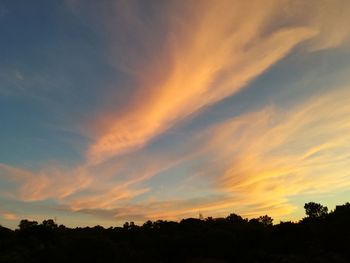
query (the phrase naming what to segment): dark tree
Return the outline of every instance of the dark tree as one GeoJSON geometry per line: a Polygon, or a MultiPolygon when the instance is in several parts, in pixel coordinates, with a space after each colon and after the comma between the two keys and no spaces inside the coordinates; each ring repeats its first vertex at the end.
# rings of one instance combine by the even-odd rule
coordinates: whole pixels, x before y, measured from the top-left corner
{"type": "Polygon", "coordinates": [[[228,222],[235,223],[240,223],[244,221],[242,217],[234,213],[231,213],[230,215],[226,217],[226,219],[228,222]]]}
{"type": "Polygon", "coordinates": [[[260,216],[258,219],[258,221],[264,225],[265,226],[271,226],[273,222],[273,218],[272,218],[267,215],[263,215],[265,216],[260,216]]]}
{"type": "Polygon", "coordinates": [[[342,205],[337,205],[335,209],[334,213],[338,214],[342,213],[343,214],[350,214],[350,203],[347,202],[346,204],[342,205]]]}
{"type": "Polygon", "coordinates": [[[42,223],[43,226],[49,229],[56,229],[58,227],[56,223],[55,223],[53,219],[46,219],[48,220],[44,220],[42,223]]]}
{"type": "Polygon", "coordinates": [[[123,225],[124,230],[125,229],[129,229],[130,227],[129,222],[125,222],[123,225]]]}
{"type": "Polygon", "coordinates": [[[308,217],[312,219],[320,218],[324,218],[328,213],[328,208],[318,203],[313,202],[309,202],[304,205],[305,212],[308,217]]]}
{"type": "Polygon", "coordinates": [[[224,218],[216,218],[208,217],[205,221],[197,218],[187,218],[178,222],[162,220],[148,221],[141,226],[131,222],[125,222],[124,227],[111,227],[107,229],[101,226],[69,228],[62,225],[57,226],[53,219],[48,219],[39,224],[35,221],[22,220],[19,225],[19,230],[14,231],[0,226],[0,262],[16,263],[21,262],[48,262],[52,263],[71,262],[119,262],[123,263],[136,262],[172,263],[177,262],[269,262],[273,263],[282,262],[288,263],[325,262],[339,263],[350,262],[349,246],[350,242],[350,204],[338,205],[335,210],[328,213],[328,208],[319,204],[311,202],[304,205],[308,216],[299,222],[282,222],[272,225],[273,219],[267,215],[262,216],[248,220],[234,213],[224,218]]]}
{"type": "Polygon", "coordinates": [[[145,228],[151,229],[153,226],[153,222],[150,220],[149,220],[147,221],[143,224],[144,229],[145,228]]]}
{"type": "Polygon", "coordinates": [[[22,230],[30,229],[31,228],[38,225],[38,222],[36,221],[30,221],[26,219],[22,220],[21,220],[19,224],[19,229],[22,230]]]}

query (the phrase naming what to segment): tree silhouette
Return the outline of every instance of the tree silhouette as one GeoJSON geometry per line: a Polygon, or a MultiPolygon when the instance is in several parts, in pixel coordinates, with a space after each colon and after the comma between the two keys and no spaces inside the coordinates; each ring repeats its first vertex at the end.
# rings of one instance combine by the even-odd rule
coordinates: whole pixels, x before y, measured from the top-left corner
{"type": "Polygon", "coordinates": [[[265,226],[271,226],[273,222],[273,219],[267,215],[263,215],[265,216],[260,216],[258,219],[258,221],[264,225],[265,226]]]}
{"type": "Polygon", "coordinates": [[[47,219],[49,220],[44,220],[42,223],[43,226],[49,229],[56,229],[58,227],[56,223],[55,223],[53,219],[47,219]]]}
{"type": "Polygon", "coordinates": [[[20,221],[19,228],[14,231],[0,226],[0,262],[50,262],[54,263],[69,262],[153,262],[157,263],[190,262],[283,262],[287,263],[296,262],[333,262],[338,263],[350,262],[349,246],[350,242],[350,203],[336,206],[335,210],[328,213],[328,208],[313,202],[305,204],[307,217],[299,222],[282,222],[272,225],[273,219],[267,215],[247,220],[238,215],[233,213],[224,218],[215,218],[209,217],[203,221],[197,218],[186,218],[178,222],[162,220],[148,221],[139,226],[132,222],[126,222],[124,226],[105,228],[101,226],[69,228],[62,225],[57,226],[53,219],[44,220],[41,224],[25,219],[20,221]]]}
{"type": "Polygon", "coordinates": [[[309,202],[304,205],[305,212],[306,214],[310,219],[323,218],[328,214],[328,208],[318,203],[313,202],[309,202]]]}
{"type": "Polygon", "coordinates": [[[348,201],[346,204],[342,205],[337,205],[334,211],[334,213],[339,214],[350,214],[350,204],[348,201]]]}
{"type": "Polygon", "coordinates": [[[36,221],[30,221],[26,219],[22,219],[24,220],[21,220],[19,224],[19,228],[20,230],[24,230],[29,229],[38,225],[38,222],[36,221]]]}
{"type": "Polygon", "coordinates": [[[226,219],[228,222],[235,223],[242,223],[247,222],[247,220],[242,218],[242,217],[234,213],[231,213],[230,215],[226,217],[226,219]]]}

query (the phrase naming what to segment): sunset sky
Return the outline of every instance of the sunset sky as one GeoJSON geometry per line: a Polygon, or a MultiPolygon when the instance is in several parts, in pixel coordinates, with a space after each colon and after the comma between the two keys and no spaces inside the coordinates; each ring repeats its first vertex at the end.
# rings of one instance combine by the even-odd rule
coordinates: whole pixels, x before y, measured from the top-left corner
{"type": "Polygon", "coordinates": [[[248,218],[269,214],[277,223],[281,220],[300,220],[304,215],[303,204],[310,201],[319,202],[331,209],[350,200],[350,1],[344,0],[251,0],[182,0],[166,1],[58,0],[50,1],[0,0],[0,224],[14,229],[23,218],[41,221],[50,217],[69,227],[90,225],[117,226],[126,221],[141,223],[149,219],[178,220],[182,218],[204,216],[222,217],[234,212],[248,218]]]}

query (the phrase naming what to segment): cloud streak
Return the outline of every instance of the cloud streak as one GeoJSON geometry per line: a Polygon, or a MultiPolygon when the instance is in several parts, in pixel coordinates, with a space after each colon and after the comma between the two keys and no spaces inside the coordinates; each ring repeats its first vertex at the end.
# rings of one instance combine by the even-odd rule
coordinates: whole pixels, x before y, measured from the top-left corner
{"type": "Polygon", "coordinates": [[[350,158],[350,126],[347,120],[350,113],[349,89],[345,88],[338,89],[312,98],[288,110],[284,110],[273,106],[266,107],[258,111],[244,114],[210,126],[195,138],[199,143],[181,145],[179,153],[158,160],[155,164],[156,154],[143,160],[143,164],[126,177],[122,177],[122,170],[131,167],[132,163],[127,161],[118,169],[114,166],[104,168],[106,174],[98,179],[90,169],[81,170],[81,180],[77,180],[80,173],[71,173],[49,171],[36,173],[4,165],[0,165],[0,173],[19,184],[18,192],[13,194],[22,200],[31,201],[53,198],[66,206],[69,212],[90,214],[106,218],[122,220],[128,218],[151,219],[177,219],[189,216],[196,216],[200,210],[204,215],[221,216],[234,211],[251,218],[267,211],[276,219],[285,218],[295,211],[295,207],[290,201],[294,196],[323,194],[346,189],[350,186],[349,162],[350,158]],[[200,182],[207,181],[207,186],[216,194],[212,195],[203,194],[196,197],[174,197],[162,200],[156,197],[134,201],[137,196],[153,192],[152,186],[144,187],[143,183],[164,170],[180,167],[190,160],[198,160],[203,163],[192,174],[188,174],[179,186],[190,192],[190,185],[196,185],[200,182]],[[184,151],[192,154],[183,156],[184,151]],[[112,182],[120,176],[120,181],[112,182]]]}
{"type": "MultiPolygon", "coordinates": [[[[206,127],[189,132],[169,148],[152,150],[147,147],[171,129],[178,128],[184,120],[204,112],[211,106],[237,93],[296,49],[303,54],[346,46],[349,40],[348,17],[349,4],[344,1],[263,1],[207,1],[176,1],[163,6],[161,19],[153,21],[151,17],[139,16],[138,2],[118,2],[105,14],[106,9],[95,9],[99,18],[106,15],[107,19],[99,24],[110,38],[107,52],[116,71],[122,71],[134,80],[123,105],[107,106],[91,116],[86,133],[91,134],[92,140],[83,154],[87,158],[73,168],[50,163],[35,171],[0,163],[0,179],[14,183],[13,189],[2,191],[2,195],[30,202],[53,199],[72,213],[93,214],[111,218],[172,219],[197,215],[199,210],[206,215],[221,216],[234,210],[245,216],[256,216],[267,211],[276,218],[284,217],[295,210],[289,199],[301,194],[310,195],[345,189],[349,184],[350,128],[348,118],[350,114],[348,86],[312,98],[290,109],[269,105],[255,112],[245,113],[220,123],[214,120],[206,127]],[[182,179],[165,181],[166,193],[155,192],[157,176],[171,177],[175,175],[182,179]],[[127,47],[123,41],[124,36],[136,40],[127,47]],[[150,26],[164,21],[163,30],[150,26]],[[167,193],[176,190],[182,193],[175,196],[167,193]],[[127,35],[123,30],[123,25],[127,25],[127,35]]],[[[101,93],[106,92],[106,98],[125,97],[117,86],[114,90],[102,87],[101,93]]],[[[82,3],[73,0],[72,5],[79,9],[82,3]]]]}
{"type": "Polygon", "coordinates": [[[276,205],[286,210],[293,211],[293,205],[289,204],[289,199],[300,194],[308,195],[333,192],[346,189],[349,185],[350,180],[349,165],[350,129],[348,118],[350,114],[349,99],[349,88],[344,88],[329,92],[319,97],[314,97],[305,103],[287,111],[273,107],[268,107],[260,111],[240,116],[214,127],[207,136],[209,141],[207,151],[216,153],[212,160],[203,167],[202,175],[209,171],[208,177],[212,177],[216,170],[222,175],[214,178],[215,184],[224,192],[239,198],[241,205],[253,204],[257,202],[272,206],[268,209],[272,213],[277,212],[272,208],[276,205]]]}
{"type": "Polygon", "coordinates": [[[289,53],[291,49],[301,42],[314,36],[318,33],[316,29],[305,26],[294,26],[282,28],[263,34],[268,29],[271,17],[275,16],[278,7],[274,1],[264,2],[264,9],[258,1],[246,3],[227,1],[203,1],[200,6],[184,6],[190,9],[190,15],[186,18],[178,14],[169,23],[170,32],[168,37],[167,54],[164,58],[158,58],[157,63],[150,62],[149,69],[138,69],[147,73],[139,75],[140,90],[125,111],[121,114],[114,114],[110,116],[101,116],[107,124],[91,146],[88,151],[89,160],[93,163],[103,162],[111,157],[142,147],[151,140],[190,115],[235,93],[260,74],[289,53]],[[162,78],[158,73],[164,73],[161,68],[167,68],[168,72],[162,78]]]}

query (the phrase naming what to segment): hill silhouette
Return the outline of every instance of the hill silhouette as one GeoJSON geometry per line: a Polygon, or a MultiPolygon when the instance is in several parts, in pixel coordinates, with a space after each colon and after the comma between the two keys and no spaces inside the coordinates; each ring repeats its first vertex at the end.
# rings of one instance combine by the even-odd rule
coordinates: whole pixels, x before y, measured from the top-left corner
{"type": "Polygon", "coordinates": [[[52,219],[45,220],[41,223],[24,219],[19,224],[19,228],[14,231],[0,226],[0,262],[131,262],[200,262],[204,263],[241,262],[350,262],[350,203],[336,206],[335,210],[328,213],[328,209],[320,204],[311,202],[304,205],[306,217],[298,222],[283,222],[273,225],[273,219],[267,215],[248,220],[236,214],[231,214],[224,218],[208,218],[204,219],[188,218],[177,222],[160,220],[145,222],[142,226],[138,226],[131,222],[126,222],[123,227],[113,227],[106,229],[100,226],[71,228],[56,224],[52,219]]]}

